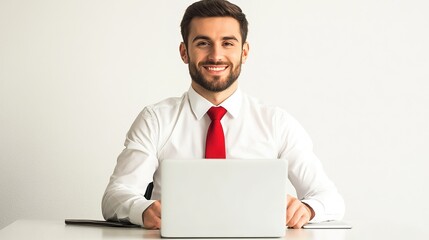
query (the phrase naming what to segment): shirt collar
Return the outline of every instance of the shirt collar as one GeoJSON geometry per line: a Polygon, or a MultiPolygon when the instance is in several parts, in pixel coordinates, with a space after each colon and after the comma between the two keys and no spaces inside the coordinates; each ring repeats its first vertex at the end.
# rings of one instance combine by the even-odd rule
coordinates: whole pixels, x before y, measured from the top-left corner
{"type": "MultiPolygon", "coordinates": [[[[203,97],[196,92],[191,86],[188,91],[188,97],[190,102],[191,108],[195,116],[198,120],[202,118],[207,112],[210,108],[214,106],[213,104],[203,97]]],[[[242,102],[242,91],[238,88],[234,93],[218,106],[224,107],[227,111],[227,114],[231,115],[234,118],[238,117],[240,110],[242,102]]]]}

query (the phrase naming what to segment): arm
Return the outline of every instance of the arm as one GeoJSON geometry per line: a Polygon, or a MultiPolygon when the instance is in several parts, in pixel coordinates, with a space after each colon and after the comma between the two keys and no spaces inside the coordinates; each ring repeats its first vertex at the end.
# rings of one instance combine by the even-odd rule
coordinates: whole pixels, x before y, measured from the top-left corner
{"type": "Polygon", "coordinates": [[[158,138],[157,128],[158,128],[156,119],[150,109],[145,108],[139,115],[132,125],[125,142],[125,148],[118,157],[117,164],[104,194],[102,202],[102,210],[105,220],[128,221],[138,225],[143,226],[142,213],[155,201],[145,199],[144,196],[147,185],[152,181],[154,172],[158,169],[158,161],[156,157],[156,145],[158,138]]]}
{"type": "Polygon", "coordinates": [[[339,220],[343,217],[345,208],[343,199],[332,182],[327,176],[320,161],[313,152],[313,146],[309,136],[298,122],[286,113],[278,116],[278,123],[279,129],[281,146],[280,157],[287,159],[289,164],[288,177],[297,192],[297,197],[310,211],[314,211],[314,217],[310,219],[313,222],[332,220],[339,220]]]}

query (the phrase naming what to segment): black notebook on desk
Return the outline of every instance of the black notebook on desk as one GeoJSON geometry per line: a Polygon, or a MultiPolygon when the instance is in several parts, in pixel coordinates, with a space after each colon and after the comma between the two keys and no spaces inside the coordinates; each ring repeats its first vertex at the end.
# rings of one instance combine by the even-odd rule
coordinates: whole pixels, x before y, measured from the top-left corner
{"type": "Polygon", "coordinates": [[[70,225],[78,225],[97,226],[117,227],[132,228],[138,228],[141,226],[127,222],[123,222],[107,221],[99,220],[79,219],[65,219],[65,224],[70,225]]]}

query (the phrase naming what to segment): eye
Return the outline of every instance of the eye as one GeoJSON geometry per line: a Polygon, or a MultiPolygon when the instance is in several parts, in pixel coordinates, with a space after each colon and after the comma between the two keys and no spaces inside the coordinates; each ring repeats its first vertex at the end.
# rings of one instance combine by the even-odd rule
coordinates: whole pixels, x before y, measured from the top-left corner
{"type": "Polygon", "coordinates": [[[222,44],[226,47],[233,47],[234,45],[234,43],[229,41],[225,42],[222,44]]]}
{"type": "Polygon", "coordinates": [[[197,42],[196,46],[201,47],[205,47],[210,45],[209,42],[205,41],[201,41],[197,42]]]}

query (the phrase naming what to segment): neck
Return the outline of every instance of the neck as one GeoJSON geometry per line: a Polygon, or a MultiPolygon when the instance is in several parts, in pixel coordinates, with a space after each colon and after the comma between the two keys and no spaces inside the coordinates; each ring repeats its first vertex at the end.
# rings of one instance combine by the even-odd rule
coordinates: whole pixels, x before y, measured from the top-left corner
{"type": "Polygon", "coordinates": [[[238,86],[238,81],[235,81],[230,87],[223,91],[219,92],[213,92],[205,89],[198,84],[194,82],[192,82],[191,86],[195,91],[214,105],[217,106],[219,105],[229,97],[237,90],[238,86]]]}

